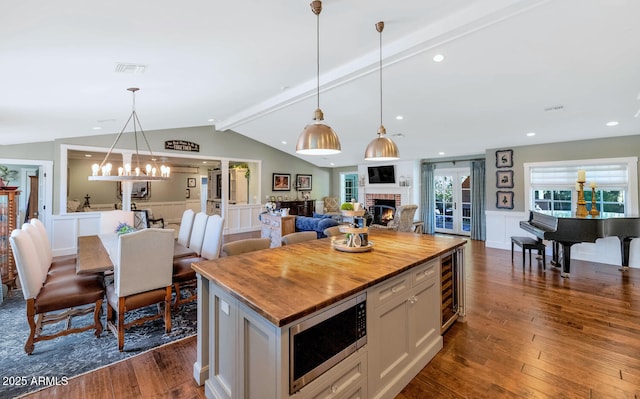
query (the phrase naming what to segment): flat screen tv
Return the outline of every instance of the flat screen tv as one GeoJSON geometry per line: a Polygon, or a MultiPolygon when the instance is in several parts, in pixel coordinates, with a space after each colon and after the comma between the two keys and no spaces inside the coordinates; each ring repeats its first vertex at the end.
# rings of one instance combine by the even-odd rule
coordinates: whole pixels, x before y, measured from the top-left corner
{"type": "Polygon", "coordinates": [[[395,170],[393,165],[388,165],[384,166],[369,166],[368,169],[369,184],[382,184],[395,183],[395,170]]]}

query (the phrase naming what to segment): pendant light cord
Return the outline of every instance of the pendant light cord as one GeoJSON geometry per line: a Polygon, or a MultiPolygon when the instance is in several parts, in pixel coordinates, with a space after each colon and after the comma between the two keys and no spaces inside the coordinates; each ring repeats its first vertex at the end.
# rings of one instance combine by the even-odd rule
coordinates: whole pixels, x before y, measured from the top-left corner
{"type": "Polygon", "coordinates": [[[382,31],[383,27],[378,29],[379,33],[379,69],[380,91],[380,125],[383,126],[383,116],[382,118],[383,110],[383,90],[382,67],[382,31]]]}
{"type": "Polygon", "coordinates": [[[316,45],[316,49],[317,63],[316,61],[317,71],[316,75],[317,77],[317,109],[321,108],[320,107],[319,102],[320,72],[320,38],[319,40],[320,30],[319,23],[320,19],[319,14],[320,16],[320,11],[318,11],[316,15],[317,17],[317,30],[316,37],[317,41],[316,45]]]}

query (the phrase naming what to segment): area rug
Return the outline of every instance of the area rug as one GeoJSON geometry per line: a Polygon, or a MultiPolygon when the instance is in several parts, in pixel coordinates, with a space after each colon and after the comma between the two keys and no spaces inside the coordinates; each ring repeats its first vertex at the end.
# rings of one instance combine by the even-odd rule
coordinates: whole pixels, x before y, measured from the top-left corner
{"type": "MultiPolygon", "coordinates": [[[[36,343],[33,355],[26,355],[24,348],[29,329],[26,319],[25,303],[21,292],[14,290],[11,294],[0,306],[0,384],[0,398],[11,398],[49,386],[57,382],[61,383],[70,378],[133,356],[170,342],[197,334],[197,304],[193,302],[181,306],[178,311],[172,311],[172,330],[168,334],[164,332],[164,321],[159,319],[126,329],[124,351],[118,352],[117,338],[106,328],[98,339],[91,330],[36,343]]],[[[127,313],[127,319],[157,312],[157,308],[154,306],[127,313]]],[[[83,325],[92,321],[93,314],[74,318],[73,325],[83,325]]],[[[58,325],[45,326],[45,332],[53,331],[58,325]]],[[[104,319],[105,312],[103,308],[103,325],[106,326],[104,319]]]]}

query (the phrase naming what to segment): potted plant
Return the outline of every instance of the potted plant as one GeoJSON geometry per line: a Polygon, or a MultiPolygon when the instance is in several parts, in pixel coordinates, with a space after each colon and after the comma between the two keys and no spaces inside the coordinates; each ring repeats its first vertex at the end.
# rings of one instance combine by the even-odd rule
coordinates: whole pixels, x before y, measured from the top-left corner
{"type": "Polygon", "coordinates": [[[9,169],[9,167],[5,165],[0,165],[0,187],[4,187],[9,186],[10,182],[14,180],[17,176],[19,172],[18,171],[9,169]]]}

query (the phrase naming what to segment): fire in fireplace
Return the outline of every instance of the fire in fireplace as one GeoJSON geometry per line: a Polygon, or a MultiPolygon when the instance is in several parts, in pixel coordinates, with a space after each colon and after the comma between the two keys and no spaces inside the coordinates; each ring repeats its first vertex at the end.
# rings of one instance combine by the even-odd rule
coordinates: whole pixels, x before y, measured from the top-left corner
{"type": "Polygon", "coordinates": [[[374,199],[374,205],[370,208],[369,212],[373,215],[373,224],[385,225],[394,218],[395,210],[395,200],[385,199],[374,199]]]}

